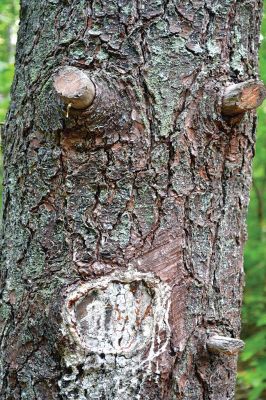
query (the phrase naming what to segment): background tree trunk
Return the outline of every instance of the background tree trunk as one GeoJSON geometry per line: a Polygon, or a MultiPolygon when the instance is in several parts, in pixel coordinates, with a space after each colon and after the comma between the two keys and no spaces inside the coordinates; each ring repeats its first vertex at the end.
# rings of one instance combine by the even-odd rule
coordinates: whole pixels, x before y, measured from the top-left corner
{"type": "Polygon", "coordinates": [[[242,252],[245,239],[245,221],[251,177],[250,167],[254,149],[255,111],[235,116],[222,116],[222,99],[225,86],[257,78],[257,48],[262,4],[260,0],[220,0],[170,1],[158,0],[30,1],[22,0],[20,25],[11,105],[4,136],[5,176],[1,280],[1,399],[51,400],[56,399],[97,399],[126,400],[130,399],[213,400],[233,399],[237,357],[235,352],[229,353],[221,342],[213,344],[212,336],[239,337],[240,313],[243,281],[242,252]],[[97,88],[93,104],[85,111],[67,107],[58,97],[52,85],[58,66],[72,66],[84,71],[97,88]]]}

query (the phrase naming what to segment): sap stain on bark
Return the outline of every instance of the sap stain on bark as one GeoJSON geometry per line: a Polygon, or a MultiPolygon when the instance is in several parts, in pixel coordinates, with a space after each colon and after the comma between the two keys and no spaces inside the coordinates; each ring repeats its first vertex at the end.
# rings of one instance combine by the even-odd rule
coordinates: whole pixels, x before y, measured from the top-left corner
{"type": "Polygon", "coordinates": [[[171,291],[169,286],[151,274],[141,273],[130,268],[126,273],[117,273],[69,288],[63,312],[63,322],[62,331],[72,351],[65,353],[64,358],[65,372],[60,381],[61,393],[64,399],[99,399],[103,397],[107,399],[128,400],[132,398],[141,400],[142,386],[146,380],[151,380],[156,382],[160,374],[160,370],[157,364],[159,356],[169,349],[170,334],[169,317],[171,291]]]}
{"type": "Polygon", "coordinates": [[[2,288],[0,385],[3,400],[115,399],[176,400],[233,400],[237,356],[225,357],[206,350],[207,332],[215,330],[223,337],[237,338],[240,330],[240,309],[243,283],[242,254],[254,142],[254,112],[244,113],[236,124],[229,124],[232,118],[221,116],[221,97],[228,82],[235,84],[257,78],[257,49],[262,0],[176,1],[155,0],[69,1],[46,2],[22,0],[21,20],[11,105],[3,138],[5,153],[3,254],[1,260],[2,288]],[[80,68],[95,83],[96,95],[90,107],[84,110],[69,109],[69,118],[64,117],[65,106],[55,96],[51,78],[61,65],[80,68]],[[60,318],[53,317],[53,307],[61,313],[62,297],[67,286],[66,305],[73,293],[75,301],[64,309],[63,340],[59,330],[60,318]],[[116,297],[117,293],[129,303],[131,314],[116,297]],[[136,309],[142,321],[138,328],[130,326],[136,319],[136,309]],[[136,272],[125,279],[130,263],[136,272]],[[165,308],[161,305],[170,297],[166,284],[171,288],[171,299],[165,308]],[[93,315],[94,323],[89,326],[87,314],[93,315]],[[143,345],[149,332],[151,341],[147,347],[143,345]],[[94,317],[93,306],[102,318],[94,317]],[[119,334],[116,340],[112,334],[116,329],[119,334]],[[94,334],[99,322],[99,337],[94,334]],[[165,298],[158,292],[165,290],[167,294],[165,298]],[[169,303],[169,329],[167,308],[169,303]],[[80,288],[87,289],[78,295],[80,288]]]}

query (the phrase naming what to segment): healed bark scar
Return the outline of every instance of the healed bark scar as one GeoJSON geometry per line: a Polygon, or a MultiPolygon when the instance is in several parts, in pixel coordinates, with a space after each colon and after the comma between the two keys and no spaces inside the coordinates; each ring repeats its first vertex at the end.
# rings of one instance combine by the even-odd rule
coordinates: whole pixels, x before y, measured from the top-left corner
{"type": "MultiPolygon", "coordinates": [[[[130,270],[125,273],[117,273],[92,281],[83,283],[71,291],[68,295],[63,313],[63,317],[68,331],[76,343],[80,345],[85,351],[109,354],[121,354],[130,356],[149,346],[150,338],[161,330],[167,332],[166,339],[170,331],[167,320],[168,316],[170,291],[169,286],[151,275],[130,270]]],[[[166,344],[162,342],[158,347],[157,352],[161,352],[166,344]]],[[[150,350],[154,352],[153,356],[157,355],[151,345],[150,350]]],[[[154,337],[154,344],[158,338],[154,337]]]]}
{"type": "MultiPolygon", "coordinates": [[[[99,380],[101,375],[99,371],[100,365],[104,364],[104,368],[112,374],[116,371],[117,376],[121,373],[121,381],[126,373],[127,379],[135,377],[138,371],[145,371],[144,376],[154,376],[159,373],[155,367],[157,358],[168,349],[170,338],[170,328],[168,323],[171,291],[169,285],[163,282],[150,273],[142,273],[131,269],[126,272],[119,272],[88,282],[77,285],[68,290],[63,312],[63,323],[62,330],[65,337],[71,342],[71,347],[75,346],[77,350],[65,356],[65,364],[73,369],[73,375],[76,366],[82,364],[84,371],[86,365],[90,365],[90,369],[97,373],[99,380]],[[115,358],[116,367],[112,366],[115,358]],[[96,360],[100,360],[100,364],[96,360]]],[[[90,373],[84,374],[77,387],[86,387],[93,384],[94,376],[90,373]]],[[[69,374],[65,374],[61,381],[62,390],[62,394],[70,396],[64,382],[69,381],[69,374]]],[[[130,382],[128,395],[133,391],[136,396],[138,383],[130,382]]],[[[118,396],[119,390],[115,389],[114,393],[118,396]]],[[[109,381],[108,375],[105,380],[109,381]]]]}

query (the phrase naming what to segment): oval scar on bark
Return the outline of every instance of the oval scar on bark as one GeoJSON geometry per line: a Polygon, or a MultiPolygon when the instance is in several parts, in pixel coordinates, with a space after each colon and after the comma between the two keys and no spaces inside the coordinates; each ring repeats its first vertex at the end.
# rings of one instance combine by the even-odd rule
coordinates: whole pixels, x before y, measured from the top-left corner
{"type": "MultiPolygon", "coordinates": [[[[62,320],[61,331],[72,350],[64,354],[62,362],[65,366],[65,370],[58,383],[63,398],[72,399],[69,395],[74,388],[77,392],[77,398],[83,398],[84,392],[88,388],[93,388],[93,398],[98,399],[102,398],[102,387],[109,388],[114,386],[114,381],[118,382],[112,390],[118,395],[111,398],[119,400],[132,398],[132,393],[137,394],[141,390],[137,376],[141,375],[142,382],[153,379],[157,379],[160,372],[158,368],[159,359],[169,352],[171,335],[169,320],[172,288],[151,273],[143,273],[133,269],[125,271],[117,271],[112,274],[90,281],[77,283],[67,289],[62,312],[62,320]],[[81,367],[83,374],[78,373],[81,367]]],[[[143,397],[137,396],[133,399],[139,399],[143,397]]]]}
{"type": "Polygon", "coordinates": [[[248,80],[248,81],[236,84],[231,85],[226,88],[223,96],[222,105],[222,114],[225,116],[233,116],[255,109],[261,105],[263,101],[266,97],[266,88],[263,82],[255,80],[248,80]]]}
{"type": "Polygon", "coordinates": [[[224,336],[215,335],[208,338],[206,345],[209,352],[217,354],[233,355],[237,355],[244,347],[245,344],[242,340],[224,336]]]}
{"type": "Polygon", "coordinates": [[[95,85],[85,72],[75,67],[67,66],[58,69],[54,76],[53,83],[55,91],[62,100],[67,106],[71,105],[71,107],[75,109],[82,110],[86,109],[91,106],[93,102],[95,97],[96,91],[95,85]]]}
{"type": "MultiPolygon", "coordinates": [[[[145,348],[149,348],[149,342],[151,338],[156,336],[161,329],[168,333],[168,327],[167,323],[170,293],[167,285],[152,276],[135,272],[131,275],[129,273],[106,277],[90,282],[82,284],[69,294],[63,313],[63,318],[74,341],[90,352],[109,354],[117,354],[141,353],[145,348]]],[[[164,349],[163,341],[158,339],[160,346],[164,349]]]]}

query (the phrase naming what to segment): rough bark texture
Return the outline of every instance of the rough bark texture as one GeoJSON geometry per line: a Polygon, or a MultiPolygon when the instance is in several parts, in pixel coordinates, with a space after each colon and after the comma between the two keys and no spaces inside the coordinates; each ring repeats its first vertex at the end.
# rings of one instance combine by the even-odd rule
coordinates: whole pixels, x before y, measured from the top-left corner
{"type": "Polygon", "coordinates": [[[151,400],[217,400],[233,399],[237,357],[207,352],[206,340],[213,334],[237,338],[240,331],[240,314],[243,280],[242,254],[246,233],[245,222],[251,178],[251,161],[254,151],[255,111],[251,111],[235,121],[221,115],[221,97],[227,85],[257,78],[257,50],[262,0],[107,0],[45,0],[22,0],[21,17],[12,100],[4,137],[5,179],[1,280],[1,400],[105,399],[116,400],[142,399],[151,400]],[[69,118],[65,116],[65,105],[59,101],[53,89],[53,75],[57,67],[74,66],[86,71],[97,85],[96,97],[91,107],[86,111],[69,110],[69,118]]]}

